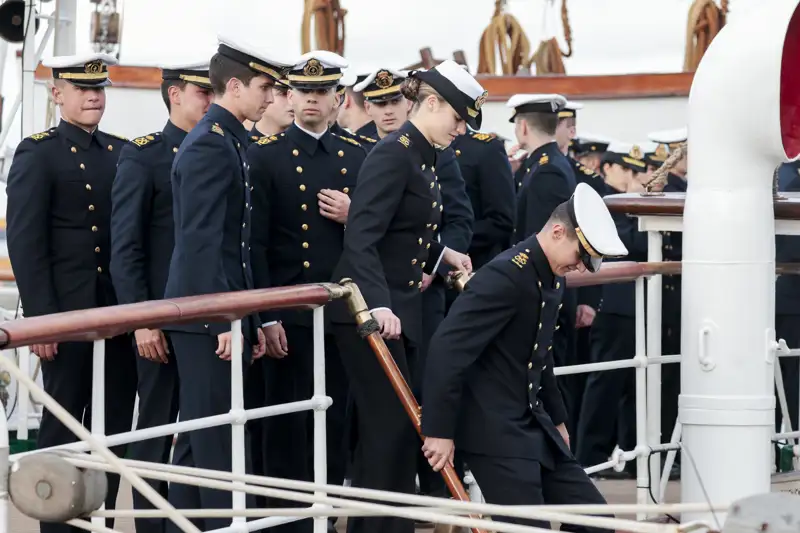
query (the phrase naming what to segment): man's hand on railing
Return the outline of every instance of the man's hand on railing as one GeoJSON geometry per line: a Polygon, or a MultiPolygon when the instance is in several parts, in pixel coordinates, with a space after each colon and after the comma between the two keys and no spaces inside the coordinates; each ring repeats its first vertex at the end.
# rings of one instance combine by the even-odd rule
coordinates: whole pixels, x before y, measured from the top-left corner
{"type": "Polygon", "coordinates": [[[232,348],[232,332],[227,332],[218,335],[218,348],[215,353],[223,360],[230,360],[231,356],[232,348]]]}
{"type": "Polygon", "coordinates": [[[379,324],[381,335],[385,339],[399,339],[402,331],[400,319],[389,309],[382,308],[372,311],[372,315],[379,324]]]}
{"type": "Polygon", "coordinates": [[[252,347],[252,352],[253,360],[261,358],[265,354],[266,350],[266,338],[261,328],[257,328],[258,343],[252,347]]]}
{"type": "Polygon", "coordinates": [[[278,359],[282,359],[288,355],[288,344],[285,331],[280,322],[278,322],[262,328],[263,333],[265,337],[265,354],[269,357],[278,359]]]}
{"type": "Polygon", "coordinates": [[[169,351],[166,339],[162,331],[158,329],[137,329],[134,333],[136,343],[139,355],[144,358],[150,361],[162,363],[167,363],[169,351]]]}
{"type": "Polygon", "coordinates": [[[52,344],[36,344],[31,346],[30,348],[32,352],[42,359],[48,361],[52,361],[55,357],[58,352],[57,348],[58,344],[54,343],[52,344]]]}
{"type": "Polygon", "coordinates": [[[471,259],[468,255],[461,253],[449,248],[446,248],[443,255],[442,260],[444,263],[453,267],[457,270],[467,275],[472,272],[472,266],[471,259]]]}
{"type": "Polygon", "coordinates": [[[448,464],[454,466],[454,441],[449,439],[426,437],[423,444],[422,449],[433,471],[438,472],[448,464]]]}

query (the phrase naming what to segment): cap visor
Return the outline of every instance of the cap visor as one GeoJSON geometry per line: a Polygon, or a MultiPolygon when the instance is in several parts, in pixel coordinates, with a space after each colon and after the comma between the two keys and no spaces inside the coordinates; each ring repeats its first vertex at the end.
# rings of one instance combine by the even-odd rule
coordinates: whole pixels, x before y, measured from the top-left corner
{"type": "Polygon", "coordinates": [[[102,88],[113,85],[110,78],[98,83],[88,83],[79,81],[71,80],[64,80],[78,87],[85,88],[102,88]]]}

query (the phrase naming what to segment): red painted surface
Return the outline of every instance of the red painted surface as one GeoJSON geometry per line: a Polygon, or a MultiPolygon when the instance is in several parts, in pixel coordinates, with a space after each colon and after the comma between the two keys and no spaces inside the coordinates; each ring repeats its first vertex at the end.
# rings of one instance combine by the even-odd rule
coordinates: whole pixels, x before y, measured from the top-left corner
{"type": "Polygon", "coordinates": [[[800,9],[796,8],[789,23],[783,49],[782,57],[780,87],[780,114],[782,143],[786,154],[789,158],[793,158],[800,154],[800,9]]]}

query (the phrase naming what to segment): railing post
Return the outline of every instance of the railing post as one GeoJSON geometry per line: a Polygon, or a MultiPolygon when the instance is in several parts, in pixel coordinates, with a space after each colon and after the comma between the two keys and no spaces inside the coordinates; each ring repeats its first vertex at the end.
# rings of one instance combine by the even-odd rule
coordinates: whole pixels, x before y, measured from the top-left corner
{"type": "MultiPolygon", "coordinates": [[[[314,429],[313,445],[314,461],[314,481],[318,484],[327,484],[327,450],[326,427],[326,412],[327,408],[325,378],[325,342],[324,319],[324,307],[317,307],[313,312],[313,396],[316,401],[313,413],[314,429]]],[[[326,533],[328,517],[324,516],[314,517],[313,533],[326,533]]],[[[319,498],[326,497],[326,491],[315,491],[315,496],[319,498]]],[[[316,507],[330,507],[328,506],[315,504],[316,507]]]]}
{"type": "MultiPolygon", "coordinates": [[[[646,383],[648,367],[647,362],[646,339],[644,277],[638,277],[635,282],[635,354],[634,358],[638,364],[635,368],[635,400],[636,434],[637,498],[637,504],[643,505],[648,503],[648,493],[649,481],[648,470],[647,430],[648,412],[647,383],[646,383]]],[[[644,520],[647,514],[639,512],[636,520],[644,520]]],[[[650,365],[659,367],[661,365],[650,365]]]]}
{"type": "Polygon", "coordinates": [[[9,533],[9,489],[8,485],[9,473],[9,457],[10,451],[6,411],[1,401],[0,403],[0,533],[9,533]]]}
{"type": "MultiPolygon", "coordinates": [[[[650,277],[647,281],[647,315],[646,342],[648,358],[657,357],[662,355],[661,336],[662,310],[662,276],[658,274],[650,277]]],[[[654,364],[647,367],[647,442],[650,447],[661,444],[661,365],[654,364]]],[[[662,234],[658,231],[648,231],[648,262],[662,262],[662,234]]],[[[660,453],[654,453],[648,459],[650,474],[649,487],[658,487],[660,483],[660,453]]]]}
{"type": "MultiPolygon", "coordinates": [[[[105,372],[106,360],[105,356],[106,346],[105,339],[93,341],[92,382],[91,405],[91,433],[99,439],[105,438],[105,372]]],[[[96,526],[105,526],[105,519],[102,517],[91,517],[92,524],[96,526]]],[[[99,510],[105,510],[105,504],[103,504],[99,510]]],[[[22,372],[26,372],[25,368],[21,368],[22,372]]],[[[95,451],[91,454],[96,455],[95,451]]]]}
{"type": "MultiPolygon", "coordinates": [[[[232,339],[231,344],[231,413],[233,417],[231,422],[232,440],[232,474],[237,475],[245,475],[245,458],[246,454],[245,439],[245,428],[246,416],[244,412],[243,383],[243,344],[241,320],[233,320],[231,324],[232,339]]],[[[232,510],[237,511],[246,511],[246,493],[241,490],[233,490],[232,495],[232,510]]],[[[243,516],[235,516],[231,524],[245,524],[247,518],[243,516]]]]}
{"type": "MultiPolygon", "coordinates": [[[[18,382],[16,386],[18,417],[16,436],[18,441],[26,441],[29,437],[28,426],[29,420],[30,402],[28,389],[18,382]]],[[[17,349],[17,353],[19,356],[19,366],[23,372],[30,375],[30,350],[28,346],[17,349]]]]}

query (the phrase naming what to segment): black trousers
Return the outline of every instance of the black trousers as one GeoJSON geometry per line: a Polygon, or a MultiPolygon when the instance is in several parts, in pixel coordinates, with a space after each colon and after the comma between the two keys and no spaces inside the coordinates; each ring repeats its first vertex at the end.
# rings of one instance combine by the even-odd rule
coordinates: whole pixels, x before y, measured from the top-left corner
{"type": "MultiPolygon", "coordinates": [[[[627,452],[635,447],[636,440],[635,425],[635,376],[632,367],[591,373],[588,375],[582,403],[580,420],[578,426],[578,441],[575,455],[579,463],[587,467],[607,461],[617,443],[627,452]]],[[[635,318],[599,312],[596,316],[591,330],[592,362],[618,361],[635,357],[635,318]]]]}
{"type": "MultiPolygon", "coordinates": [[[[52,361],[41,360],[43,385],[46,392],[87,428],[91,428],[91,413],[93,342],[65,342],[58,345],[58,353],[52,361]]],[[[105,346],[105,434],[110,435],[131,431],[136,391],[136,365],[130,334],[107,339],[105,346]]],[[[43,413],[37,440],[38,449],[75,442],[77,437],[46,409],[43,413]]],[[[115,474],[107,474],[108,490],[105,505],[108,510],[115,508],[120,478],[115,474]]],[[[82,530],[65,524],[40,523],[40,533],[58,533],[77,532],[82,530]]],[[[121,457],[126,454],[127,444],[111,448],[112,452],[121,457]]],[[[106,522],[108,528],[113,528],[114,520],[109,518],[106,522]]]]}
{"type": "MultiPolygon", "coordinates": [[[[559,376],[557,381],[566,383],[566,388],[570,394],[570,403],[568,406],[568,419],[566,424],[570,437],[570,446],[573,451],[577,449],[578,441],[578,427],[580,419],[584,392],[588,374],[586,373],[581,373],[569,375],[559,376]]],[[[586,364],[591,362],[591,327],[583,327],[575,330],[575,341],[576,347],[575,351],[576,359],[573,364],[586,364]]]]}
{"type": "MultiPolygon", "coordinates": [[[[305,411],[261,419],[264,428],[263,443],[263,461],[267,476],[309,481],[314,480],[313,453],[313,411],[305,411]]],[[[283,325],[287,335],[288,355],[282,359],[263,358],[263,370],[265,397],[265,405],[275,405],[311,399],[313,392],[313,357],[314,345],[312,328],[298,325],[283,325]]],[[[325,336],[325,359],[326,393],[334,401],[326,412],[327,484],[341,485],[344,479],[346,455],[344,445],[345,417],[348,393],[347,380],[336,343],[334,335],[329,334],[325,336]]],[[[276,531],[287,532],[312,532],[313,522],[310,518],[272,528],[276,531]]],[[[307,503],[276,499],[266,499],[269,507],[308,507],[307,503]]]]}
{"type": "MultiPolygon", "coordinates": [[[[231,406],[231,362],[220,359],[215,352],[218,345],[217,337],[211,335],[175,331],[170,334],[180,377],[180,417],[182,421],[228,413],[231,406]]],[[[173,456],[172,464],[231,472],[232,466],[232,428],[229,423],[219,426],[179,434],[173,456]]],[[[210,489],[170,482],[169,491],[169,501],[177,508],[197,508],[228,509],[232,507],[232,492],[210,489]]],[[[201,531],[229,527],[231,518],[218,519],[197,519],[192,521],[201,531]]],[[[251,360],[251,345],[244,339],[244,367],[246,372],[251,360]]],[[[249,457],[249,435],[245,433],[245,450],[246,472],[252,473],[249,457]]],[[[168,520],[166,531],[175,533],[179,531],[172,522],[168,520]]],[[[254,499],[248,495],[248,508],[254,505],[254,499]]]]}
{"type": "MultiPolygon", "coordinates": [[[[137,429],[143,429],[173,423],[177,420],[179,405],[179,386],[178,369],[173,347],[168,335],[166,334],[169,351],[167,364],[150,361],[137,355],[136,360],[138,379],[139,411],[137,429]]],[[[129,450],[131,459],[136,460],[167,464],[172,446],[173,435],[130,443],[129,450]]],[[[167,518],[135,518],[136,530],[141,533],[163,533],[165,530],[167,518]]],[[[134,510],[155,508],[138,490],[132,489],[134,510]]],[[[167,481],[145,480],[166,499],[168,496],[168,485],[167,481]]]]}
{"type": "MultiPolygon", "coordinates": [[[[605,504],[606,501],[578,463],[572,458],[555,452],[556,460],[553,469],[546,469],[537,461],[532,459],[490,456],[466,453],[465,457],[487,503],[499,505],[536,505],[605,504]]],[[[492,516],[493,521],[510,523],[551,529],[550,524],[542,521],[502,516],[492,516]]],[[[575,532],[604,532],[607,530],[567,524],[563,524],[560,530],[575,532]]]]}
{"type": "MultiPolygon", "coordinates": [[[[244,404],[246,410],[262,407],[265,405],[265,382],[263,372],[263,357],[252,362],[246,373],[244,393],[244,404]]],[[[252,419],[247,421],[246,428],[250,438],[250,453],[249,457],[254,475],[262,476],[266,475],[264,463],[264,434],[263,419],[252,419]]],[[[266,508],[266,500],[264,496],[257,495],[254,502],[258,508],[266,508]]]]}
{"type": "MultiPolygon", "coordinates": [[[[358,428],[358,437],[352,469],[352,486],[413,494],[415,490],[416,455],[421,443],[411,422],[404,410],[401,403],[368,343],[357,334],[356,326],[351,324],[334,324],[333,329],[346,372],[355,405],[358,428]]],[[[348,533],[414,533],[414,523],[410,520],[385,516],[349,518],[348,522],[348,533]]],[[[399,369],[407,382],[411,383],[409,368],[415,364],[417,348],[403,336],[403,340],[390,340],[386,342],[399,369]]]]}

